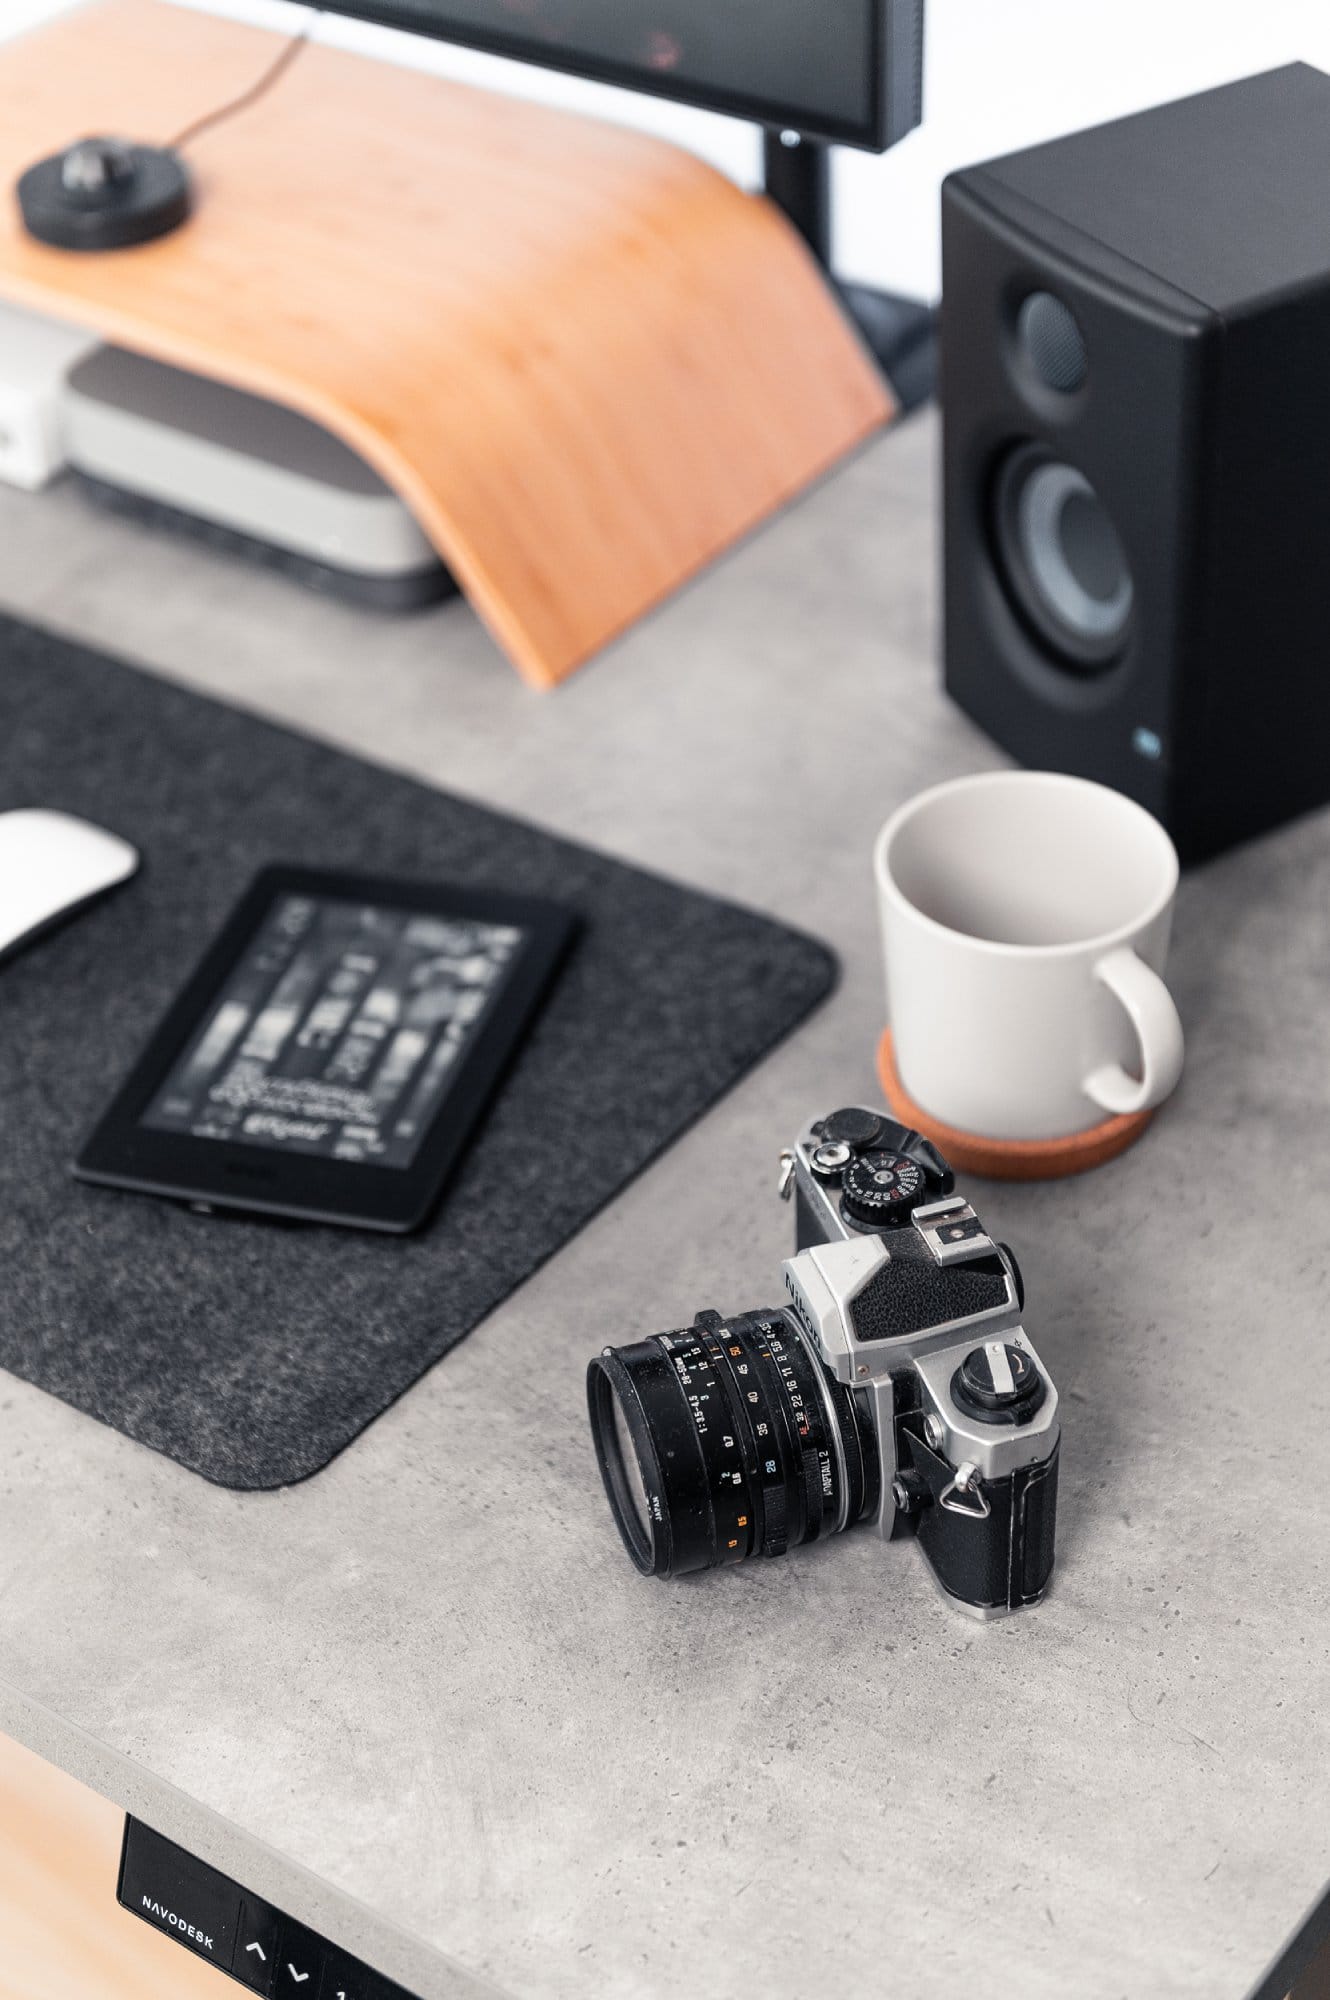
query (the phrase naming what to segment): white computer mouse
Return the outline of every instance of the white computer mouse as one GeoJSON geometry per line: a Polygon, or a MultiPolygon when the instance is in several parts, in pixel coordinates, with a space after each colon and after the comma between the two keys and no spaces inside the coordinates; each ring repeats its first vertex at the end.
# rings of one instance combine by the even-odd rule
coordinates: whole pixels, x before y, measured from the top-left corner
{"type": "Polygon", "coordinates": [[[71,814],[42,808],[23,808],[0,812],[0,959],[10,955],[70,914],[131,877],[139,867],[139,852],[127,841],[71,814]]]}

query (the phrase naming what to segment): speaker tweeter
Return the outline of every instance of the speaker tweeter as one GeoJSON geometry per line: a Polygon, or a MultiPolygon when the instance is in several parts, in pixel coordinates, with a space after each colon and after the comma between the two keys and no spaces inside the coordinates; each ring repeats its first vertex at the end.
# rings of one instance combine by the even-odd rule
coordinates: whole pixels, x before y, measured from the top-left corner
{"type": "Polygon", "coordinates": [[[1084,386],[1088,375],[1088,356],[1080,326],[1070,307],[1049,290],[1038,290],[1026,295],[1018,311],[1016,326],[1018,348],[1025,366],[1044,388],[1062,396],[1072,396],[1084,386]]]}

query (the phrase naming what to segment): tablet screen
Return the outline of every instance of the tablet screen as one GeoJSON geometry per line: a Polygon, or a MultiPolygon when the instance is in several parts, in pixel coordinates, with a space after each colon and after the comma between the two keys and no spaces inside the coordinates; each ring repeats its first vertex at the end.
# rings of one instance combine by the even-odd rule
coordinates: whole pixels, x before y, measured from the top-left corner
{"type": "Polygon", "coordinates": [[[492,1011],[528,935],[513,925],[309,894],[276,894],[179,1056],[141,1114],[141,1125],[160,1132],[396,1169],[410,1166],[464,1057],[492,1011]]]}

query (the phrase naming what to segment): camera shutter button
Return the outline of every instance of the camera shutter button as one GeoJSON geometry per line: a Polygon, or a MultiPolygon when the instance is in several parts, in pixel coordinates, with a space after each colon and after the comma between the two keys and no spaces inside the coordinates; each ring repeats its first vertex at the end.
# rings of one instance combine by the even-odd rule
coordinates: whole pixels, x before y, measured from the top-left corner
{"type": "Polygon", "coordinates": [[[952,1380],[952,1394],[958,1405],[983,1421],[1021,1423],[1032,1417],[1045,1398],[1045,1382],[1030,1355],[1016,1344],[997,1339],[974,1349],[967,1355],[952,1380]]]}
{"type": "Polygon", "coordinates": [[[820,1144],[811,1154],[811,1166],[820,1179],[837,1179],[853,1157],[851,1149],[847,1144],[838,1141],[820,1144]]]}

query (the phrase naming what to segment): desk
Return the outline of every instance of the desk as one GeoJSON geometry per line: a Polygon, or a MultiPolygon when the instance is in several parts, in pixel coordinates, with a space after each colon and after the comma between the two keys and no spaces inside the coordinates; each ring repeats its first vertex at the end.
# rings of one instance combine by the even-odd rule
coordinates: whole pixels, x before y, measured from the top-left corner
{"type": "Polygon", "coordinates": [[[977,1188],[984,1217],[1021,1255],[1033,1334],[1065,1398],[1059,1568],[1041,1609],[984,1629],[942,1605],[916,1552],[855,1534],[777,1562],[666,1586],[639,1580],[621,1552],[598,1486],[583,1416],[582,1367],[596,1344],[774,1298],[790,1220],[774,1196],[775,1154],[814,1108],[870,1096],[881,1003],[868,849],[877,823],[911,789],[997,760],[936,685],[933,419],[924,416],[881,440],[550,699],[523,690],[461,604],[398,623],[373,619],[87,510],[68,488],[34,498],[0,490],[0,603],[283,719],[820,931],[845,955],[836,999],[326,1472],[287,1494],[239,1496],[212,1488],[18,1382],[0,1382],[0,1726],[432,2000],[498,1989],[522,2000],[790,2000],[813,1991],[884,2000],[1241,2000],[1330,1877],[1324,1774],[1330,1742],[1330,1373],[1324,1365],[1330,1170],[1330,819],[1306,820],[1186,878],[1181,892],[1173,980],[1190,1041],[1182,1092],[1135,1151],[1079,1182],[977,1188]]]}

